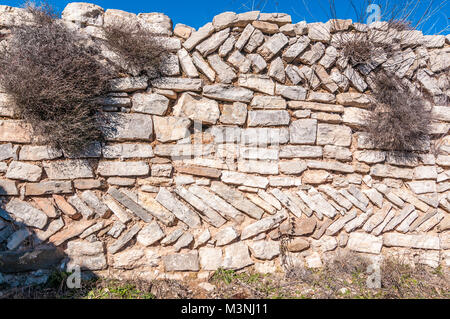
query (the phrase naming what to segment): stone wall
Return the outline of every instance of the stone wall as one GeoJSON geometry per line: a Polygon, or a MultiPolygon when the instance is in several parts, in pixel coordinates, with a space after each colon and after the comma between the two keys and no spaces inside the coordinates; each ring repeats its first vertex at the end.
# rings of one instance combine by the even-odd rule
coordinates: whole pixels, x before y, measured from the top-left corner
{"type": "MultiPolygon", "coordinates": [[[[342,20],[337,23],[291,23],[290,15],[250,12],[237,14],[226,11],[198,30],[179,24],[172,30],[172,20],[160,13],[131,14],[117,10],[105,10],[94,5],[73,3],[67,6],[62,15],[63,21],[96,41],[102,39],[102,27],[125,20],[137,23],[166,37],[167,49],[172,52],[168,72],[163,78],[125,77],[112,80],[110,94],[104,98],[104,112],[117,122],[117,130],[107,133],[107,144],[96,143],[76,157],[38,143],[29,125],[15,118],[14,110],[6,93],[0,93],[0,184],[4,205],[0,218],[0,281],[15,267],[4,263],[6,256],[20,256],[32,247],[51,246],[64,254],[68,263],[111,276],[139,275],[146,279],[163,275],[179,277],[194,272],[207,275],[219,268],[242,269],[250,266],[261,272],[281,271],[286,253],[293,264],[319,268],[326,259],[346,251],[360,253],[379,261],[383,256],[394,255],[434,267],[450,265],[449,215],[450,211],[450,108],[446,103],[449,91],[450,36],[423,36],[420,31],[389,31],[383,21],[369,26],[342,20]],[[352,68],[333,45],[339,35],[358,32],[390,34],[389,40],[402,48],[402,54],[411,58],[402,60],[401,76],[408,85],[425,91],[433,97],[433,131],[428,144],[417,152],[416,160],[402,160],[395,153],[374,149],[362,128],[370,102],[372,73],[352,68]]],[[[0,6],[0,33],[8,36],[8,27],[28,21],[21,9],[0,6]]],[[[120,57],[105,53],[119,64],[120,57]]],[[[383,68],[394,61],[379,61],[383,68]]]]}

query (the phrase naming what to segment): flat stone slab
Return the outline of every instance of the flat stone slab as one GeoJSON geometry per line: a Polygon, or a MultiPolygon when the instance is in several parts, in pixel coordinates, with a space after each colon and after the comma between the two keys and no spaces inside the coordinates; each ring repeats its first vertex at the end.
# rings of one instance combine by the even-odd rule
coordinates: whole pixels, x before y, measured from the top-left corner
{"type": "Polygon", "coordinates": [[[105,123],[103,130],[106,139],[112,141],[139,140],[144,140],[148,141],[152,139],[153,135],[153,124],[151,115],[135,113],[116,113],[112,112],[106,114],[104,119],[105,123]]]}
{"type": "Polygon", "coordinates": [[[108,247],[108,252],[112,254],[114,254],[121,250],[128,242],[132,240],[137,233],[141,230],[142,226],[139,224],[135,224],[118,239],[112,244],[108,247]]]}
{"type": "Polygon", "coordinates": [[[181,253],[163,256],[162,259],[164,266],[165,271],[169,272],[174,271],[200,271],[199,256],[197,251],[192,251],[188,253],[181,253]]]}
{"type": "Polygon", "coordinates": [[[50,237],[49,242],[53,243],[55,246],[59,246],[68,240],[79,235],[94,224],[95,224],[95,220],[82,220],[80,221],[74,222],[70,224],[66,228],[61,231],[50,237]]]}
{"type": "Polygon", "coordinates": [[[414,235],[410,234],[390,233],[384,233],[383,236],[383,242],[385,246],[392,247],[401,247],[412,248],[423,249],[440,250],[440,242],[439,237],[434,235],[429,234],[420,234],[414,235]]]}
{"type": "Polygon", "coordinates": [[[198,211],[202,214],[201,217],[210,224],[217,228],[223,225],[227,221],[213,209],[205,203],[199,198],[195,195],[183,187],[180,186],[175,189],[175,191],[178,195],[191,205],[198,211]]]}
{"type": "Polygon", "coordinates": [[[149,212],[133,200],[125,194],[117,189],[111,186],[108,190],[108,194],[112,196],[114,199],[127,208],[137,216],[141,219],[146,222],[150,222],[152,219],[150,212],[149,212]]]}
{"type": "Polygon", "coordinates": [[[20,200],[16,198],[14,198],[8,202],[5,207],[6,211],[12,214],[13,217],[19,218],[22,222],[28,226],[37,228],[42,230],[46,226],[48,219],[46,214],[40,210],[35,208],[28,203],[20,200]]]}
{"type": "Polygon", "coordinates": [[[251,217],[260,220],[264,212],[263,210],[244,197],[244,195],[239,191],[228,186],[223,183],[219,182],[211,182],[211,190],[212,190],[226,201],[239,210],[243,212],[251,217]]]}
{"type": "Polygon", "coordinates": [[[358,232],[349,234],[349,239],[347,245],[348,249],[359,252],[375,254],[379,254],[383,245],[383,237],[377,237],[373,235],[362,233],[356,233],[358,232]]]}
{"type": "Polygon", "coordinates": [[[197,228],[201,226],[201,222],[200,218],[197,214],[184,204],[175,197],[170,191],[163,187],[160,187],[159,193],[156,197],[157,201],[168,210],[172,212],[176,217],[187,225],[192,228],[197,228]]]}
{"type": "Polygon", "coordinates": [[[243,240],[247,239],[274,228],[279,226],[289,215],[284,211],[282,211],[273,216],[267,217],[245,227],[242,231],[241,235],[241,239],[243,240]]]}
{"type": "Polygon", "coordinates": [[[37,196],[55,194],[69,194],[73,192],[73,189],[71,181],[44,181],[46,182],[34,183],[29,183],[25,184],[25,196],[37,196]]]}
{"type": "Polygon", "coordinates": [[[66,160],[61,160],[55,161],[43,162],[44,169],[49,179],[54,180],[65,180],[81,178],[93,178],[94,176],[92,168],[87,160],[77,159],[70,159],[66,160]]]}
{"type": "Polygon", "coordinates": [[[249,250],[248,246],[243,242],[239,242],[226,247],[225,248],[225,252],[222,265],[223,269],[229,269],[238,270],[254,264],[254,263],[250,257],[249,250]]]}

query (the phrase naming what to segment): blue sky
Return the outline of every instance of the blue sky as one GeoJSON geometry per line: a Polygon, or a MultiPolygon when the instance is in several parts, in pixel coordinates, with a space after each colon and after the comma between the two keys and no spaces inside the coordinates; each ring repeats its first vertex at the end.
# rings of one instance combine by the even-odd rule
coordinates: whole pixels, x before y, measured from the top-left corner
{"type": "MultiPolygon", "coordinates": [[[[326,21],[333,16],[329,9],[329,2],[333,0],[154,0],[141,1],[129,0],[125,1],[113,0],[93,0],[85,2],[92,2],[106,9],[111,8],[137,13],[142,12],[162,12],[166,14],[176,23],[184,23],[197,29],[201,26],[211,21],[214,16],[224,11],[243,12],[253,10],[259,10],[263,12],[280,12],[290,14],[294,23],[304,20],[308,22],[326,21]]],[[[352,1],[359,12],[370,3],[380,4],[382,12],[398,12],[402,10],[412,12],[410,20],[415,23],[420,20],[424,12],[430,7],[433,14],[431,18],[421,23],[420,28],[425,34],[433,34],[438,33],[449,34],[450,0],[359,0],[334,0],[335,3],[338,18],[350,18],[357,22],[355,11],[351,4],[352,1]],[[405,8],[405,2],[411,4],[405,8]],[[390,6],[386,6],[386,2],[390,2],[390,6]]],[[[74,1],[46,0],[59,11],[63,10],[66,4],[74,1]]],[[[20,6],[24,1],[10,0],[2,0],[1,4],[16,6],[20,6]]]]}

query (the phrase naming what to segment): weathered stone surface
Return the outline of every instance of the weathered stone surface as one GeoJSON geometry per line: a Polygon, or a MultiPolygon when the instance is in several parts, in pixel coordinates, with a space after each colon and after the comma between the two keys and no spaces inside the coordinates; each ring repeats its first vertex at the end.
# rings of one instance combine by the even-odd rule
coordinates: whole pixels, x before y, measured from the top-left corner
{"type": "Polygon", "coordinates": [[[42,173],[42,168],[36,165],[31,164],[23,162],[16,161],[12,161],[9,165],[8,169],[5,176],[6,178],[13,179],[22,180],[31,182],[35,182],[40,180],[42,173]]]}
{"type": "Polygon", "coordinates": [[[262,75],[246,74],[240,74],[238,81],[238,85],[242,87],[248,88],[266,94],[273,95],[275,90],[275,83],[271,80],[269,76],[262,75]]]}
{"type": "Polygon", "coordinates": [[[312,65],[321,59],[325,52],[325,46],[320,42],[316,42],[315,44],[311,46],[311,49],[303,53],[299,58],[299,60],[303,63],[308,65],[312,65]]]}
{"type": "Polygon", "coordinates": [[[148,114],[159,115],[164,115],[168,108],[169,104],[169,99],[163,95],[152,93],[135,93],[132,98],[132,110],[135,112],[148,114]]]}
{"type": "Polygon", "coordinates": [[[276,80],[281,83],[285,83],[285,75],[284,66],[283,62],[280,57],[276,57],[271,63],[268,71],[268,75],[272,78],[276,80]]]}
{"type": "Polygon", "coordinates": [[[267,231],[279,226],[288,216],[286,212],[283,211],[272,216],[264,218],[256,222],[245,227],[242,231],[241,235],[241,239],[244,240],[250,238],[259,234],[267,231]]]}
{"type": "Polygon", "coordinates": [[[68,265],[77,265],[81,267],[81,269],[95,270],[99,270],[107,268],[107,263],[102,242],[96,242],[90,243],[86,241],[70,241],[67,245],[65,252],[69,257],[70,261],[68,265]]]}
{"type": "Polygon", "coordinates": [[[206,56],[216,51],[221,45],[228,37],[230,32],[230,28],[227,28],[215,33],[207,39],[198,45],[196,47],[196,51],[197,50],[204,56],[206,56]]]}
{"type": "Polygon", "coordinates": [[[250,241],[249,246],[252,256],[254,257],[261,260],[271,260],[276,257],[280,255],[280,244],[277,242],[273,241],[269,241],[259,240],[261,241],[257,241],[251,242],[250,241]]]}
{"type": "Polygon", "coordinates": [[[219,81],[223,83],[228,84],[232,83],[237,77],[237,75],[230,66],[223,61],[218,54],[208,55],[207,59],[209,63],[214,70],[217,74],[219,81]]]}
{"type": "Polygon", "coordinates": [[[159,265],[160,256],[154,251],[150,249],[143,250],[141,249],[132,248],[118,253],[113,256],[112,261],[112,267],[118,269],[132,269],[143,266],[148,266],[155,267],[159,265]]]}
{"type": "Polygon", "coordinates": [[[239,172],[248,173],[256,173],[264,175],[278,174],[278,166],[276,162],[261,161],[251,160],[239,160],[238,163],[238,170],[239,172]]]}
{"type": "Polygon", "coordinates": [[[94,210],[94,211],[98,216],[103,218],[108,216],[109,209],[108,208],[97,196],[94,192],[93,192],[89,190],[85,191],[81,194],[81,198],[88,206],[94,210]]]}
{"type": "Polygon", "coordinates": [[[170,211],[179,219],[192,228],[197,228],[201,225],[201,221],[198,215],[190,209],[184,204],[173,196],[166,188],[160,186],[160,189],[156,199],[160,204],[170,211]]]}
{"type": "Polygon", "coordinates": [[[183,93],[174,107],[174,116],[185,116],[195,121],[202,122],[206,124],[215,124],[220,116],[220,113],[217,101],[208,99],[195,94],[189,93],[183,93]]]}
{"type": "Polygon", "coordinates": [[[201,79],[178,78],[172,77],[163,77],[155,79],[151,82],[154,87],[161,89],[167,89],[172,90],[176,92],[189,91],[201,91],[203,83],[201,79]]]}
{"type": "Polygon", "coordinates": [[[60,161],[44,162],[43,165],[46,173],[49,179],[58,180],[72,179],[81,178],[90,178],[94,177],[91,166],[88,161],[84,160],[62,160],[60,161]]]}
{"type": "Polygon", "coordinates": [[[248,126],[279,126],[288,125],[290,121],[290,116],[287,111],[269,110],[263,111],[248,111],[248,126]]]}
{"type": "Polygon", "coordinates": [[[165,142],[176,141],[184,138],[189,136],[190,134],[189,128],[192,124],[189,118],[172,116],[168,117],[163,117],[155,116],[153,117],[156,139],[159,141],[165,143],[165,142]]]}
{"type": "Polygon", "coordinates": [[[319,185],[318,189],[323,192],[331,198],[337,203],[341,206],[348,210],[352,209],[353,204],[348,200],[344,197],[337,191],[335,189],[328,185],[319,185]]]}
{"type": "Polygon", "coordinates": [[[240,235],[239,231],[234,227],[233,226],[229,226],[220,230],[215,236],[215,242],[216,246],[224,246],[229,244],[238,238],[240,235]]]}
{"type": "MultiPolygon", "coordinates": [[[[337,213],[336,209],[316,190],[312,187],[308,192],[308,194],[312,201],[313,205],[313,209],[316,213],[325,215],[326,216],[330,218],[334,218],[334,217],[337,213]]],[[[301,190],[297,192],[300,196],[301,190]]]]}
{"type": "Polygon", "coordinates": [[[231,105],[227,104],[222,107],[222,111],[220,117],[220,122],[224,124],[234,124],[241,125],[245,123],[247,116],[247,108],[246,104],[238,102],[236,102],[231,105]]]}
{"type": "Polygon", "coordinates": [[[148,78],[144,76],[142,77],[132,77],[120,78],[114,79],[110,81],[110,87],[111,91],[120,92],[131,92],[139,90],[143,90],[147,88],[148,84],[148,78]]]}
{"type": "Polygon", "coordinates": [[[126,113],[107,113],[105,116],[105,121],[110,124],[107,124],[104,130],[104,134],[107,140],[115,141],[126,140],[151,140],[153,133],[153,127],[152,118],[150,115],[133,113],[128,114],[126,113]]]}
{"type": "Polygon", "coordinates": [[[332,175],[328,172],[324,170],[309,170],[305,172],[304,172],[302,176],[302,182],[305,184],[321,184],[332,181],[332,175]]]}
{"type": "MultiPolygon", "coordinates": [[[[110,195],[117,201],[141,219],[146,222],[150,222],[152,219],[150,212],[145,209],[128,196],[114,187],[110,187],[108,190],[108,194],[110,195]]],[[[118,210],[111,207],[110,203],[108,206],[115,214],[118,210]]],[[[124,215],[121,219],[126,219],[124,215]]],[[[124,214],[119,213],[120,216],[124,214]]]]}
{"type": "Polygon", "coordinates": [[[247,56],[247,60],[248,59],[251,61],[252,69],[254,72],[259,73],[266,69],[267,65],[266,61],[258,54],[248,54],[247,56]]]}
{"type": "Polygon", "coordinates": [[[235,208],[231,205],[226,202],[221,198],[215,195],[204,188],[200,187],[196,185],[189,186],[189,191],[201,199],[211,207],[216,210],[221,214],[228,219],[232,219],[239,223],[243,221],[244,216],[235,208]]]}
{"type": "Polygon", "coordinates": [[[304,212],[305,211],[304,206],[298,207],[296,201],[295,203],[292,197],[293,196],[288,196],[291,194],[285,193],[276,188],[275,188],[270,191],[270,192],[280,203],[296,216],[300,218],[302,214],[302,208],[301,210],[302,207],[304,212]]]}
{"type": "Polygon", "coordinates": [[[180,64],[183,71],[188,77],[193,78],[200,76],[194,64],[193,59],[189,54],[184,48],[181,48],[177,53],[180,64]]]}
{"type": "Polygon", "coordinates": [[[251,175],[237,172],[229,171],[223,171],[222,174],[221,179],[224,183],[236,185],[242,185],[250,187],[255,187],[264,189],[267,187],[268,183],[268,179],[264,177],[256,176],[251,175]]]}
{"type": "Polygon", "coordinates": [[[365,125],[365,120],[369,117],[370,113],[369,111],[364,109],[352,107],[346,107],[344,111],[343,119],[343,123],[349,125],[349,126],[359,128],[365,125]]]}
{"type": "Polygon", "coordinates": [[[258,53],[267,59],[270,59],[275,55],[289,42],[287,37],[283,34],[282,33],[278,33],[274,35],[269,39],[258,49],[258,53]]]}
{"type": "Polygon", "coordinates": [[[40,210],[35,208],[26,202],[22,201],[18,199],[14,198],[7,203],[5,207],[6,211],[13,215],[11,217],[20,219],[24,224],[28,226],[37,228],[42,229],[46,226],[48,218],[46,214],[40,210]]]}
{"type": "Polygon", "coordinates": [[[192,243],[194,239],[193,235],[187,232],[185,232],[177,241],[174,245],[173,247],[174,247],[175,252],[179,252],[181,249],[186,248],[192,243]]]}
{"type": "Polygon", "coordinates": [[[115,159],[119,158],[123,159],[134,158],[149,158],[154,157],[152,146],[147,144],[140,144],[124,143],[119,144],[113,144],[107,145],[102,148],[102,153],[104,158],[111,159],[115,159]]]}
{"type": "Polygon", "coordinates": [[[279,168],[281,173],[291,175],[296,175],[300,174],[307,169],[307,167],[306,162],[298,160],[292,160],[288,161],[280,161],[279,164],[279,168]]]}
{"type": "Polygon", "coordinates": [[[192,60],[195,65],[198,69],[201,72],[212,82],[214,82],[216,73],[215,72],[209,65],[203,57],[198,52],[194,52],[192,55],[192,60]]]}
{"type": "Polygon", "coordinates": [[[175,190],[176,193],[188,203],[201,213],[203,218],[210,224],[217,228],[223,225],[227,221],[213,209],[202,201],[202,200],[195,195],[189,191],[182,187],[177,187],[175,190]]]}
{"type": "Polygon", "coordinates": [[[216,270],[221,266],[222,262],[222,249],[212,248],[207,247],[203,247],[199,249],[199,257],[201,268],[201,269],[210,271],[214,271],[216,270]]]}
{"type": "Polygon", "coordinates": [[[261,146],[271,145],[286,144],[289,140],[289,132],[287,128],[248,128],[242,130],[241,139],[240,138],[241,144],[263,147],[261,146]]]}
{"type": "Polygon", "coordinates": [[[437,192],[436,186],[436,182],[431,180],[427,181],[416,181],[408,182],[408,185],[411,190],[416,194],[433,193],[437,192]]]}
{"type": "Polygon", "coordinates": [[[76,194],[68,198],[68,203],[70,203],[85,219],[89,219],[94,216],[94,211],[90,208],[89,208],[76,194]]]}
{"type": "Polygon", "coordinates": [[[239,210],[245,213],[251,217],[260,220],[264,212],[263,210],[244,197],[242,193],[220,182],[211,182],[211,190],[212,190],[221,197],[228,202],[233,206],[239,210]]]}
{"type": "Polygon", "coordinates": [[[282,158],[311,158],[322,157],[322,148],[319,146],[293,146],[290,145],[286,146],[282,146],[280,149],[279,157],[282,158]]]}
{"type": "Polygon", "coordinates": [[[214,85],[210,85],[204,86],[203,91],[204,96],[220,100],[234,102],[250,102],[253,97],[253,92],[250,90],[245,88],[235,87],[230,85],[220,84],[216,84],[214,85]]]}
{"type": "Polygon", "coordinates": [[[226,61],[232,64],[232,65],[242,73],[248,73],[251,67],[251,61],[239,51],[234,51],[229,57],[226,61]]]}
{"type": "Polygon", "coordinates": [[[237,40],[235,44],[235,48],[239,50],[243,50],[242,49],[246,44],[251,36],[255,29],[251,24],[248,24],[244,29],[241,34],[237,40]]]}
{"type": "Polygon", "coordinates": [[[142,227],[140,224],[136,224],[133,226],[118,239],[108,247],[108,252],[112,254],[114,254],[118,252],[124,247],[128,244],[128,242],[132,240],[139,231],[140,231],[142,227]]]}
{"type": "Polygon", "coordinates": [[[322,169],[330,171],[334,171],[346,173],[353,173],[355,170],[351,165],[345,164],[339,162],[333,161],[335,162],[326,162],[315,160],[308,160],[307,163],[308,168],[317,169],[322,169]]]}
{"type": "Polygon", "coordinates": [[[402,247],[423,249],[440,250],[440,244],[439,237],[434,235],[424,235],[420,234],[414,235],[394,233],[387,233],[383,235],[383,245],[390,247],[402,247]]]}
{"type": "Polygon", "coordinates": [[[196,249],[206,244],[211,238],[211,234],[208,228],[204,231],[200,234],[200,236],[199,234],[195,240],[194,249],[196,249]]]}
{"type": "Polygon", "coordinates": [[[103,176],[141,176],[149,174],[149,165],[145,162],[120,162],[104,161],[100,161],[97,169],[97,173],[103,176]]]}
{"type": "Polygon", "coordinates": [[[308,38],[303,36],[303,37],[298,38],[296,42],[294,44],[290,45],[288,49],[284,52],[282,56],[285,61],[289,63],[290,63],[296,59],[308,46],[310,42],[308,38]]]}
{"type": "MultiPolygon", "coordinates": [[[[63,155],[61,150],[58,150],[48,146],[40,146],[28,145],[24,145],[20,150],[19,156],[19,160],[24,161],[31,161],[50,160],[55,159],[63,155]]],[[[8,145],[7,143],[3,145],[8,145]]]]}
{"type": "Polygon", "coordinates": [[[377,164],[371,167],[370,175],[378,177],[398,178],[401,179],[413,179],[413,171],[412,169],[404,168],[400,168],[393,166],[389,165],[377,164]]]}
{"type": "Polygon", "coordinates": [[[153,222],[148,225],[144,226],[139,232],[136,237],[137,242],[144,246],[149,246],[157,242],[166,236],[165,235],[165,234],[156,222],[153,222]]]}
{"type": "Polygon", "coordinates": [[[316,139],[317,125],[317,120],[311,119],[303,119],[297,120],[292,122],[289,128],[290,134],[290,142],[293,144],[315,144],[316,139]]]}
{"type": "Polygon", "coordinates": [[[339,146],[344,146],[348,147],[351,143],[351,130],[348,126],[344,126],[329,124],[323,124],[319,123],[317,127],[317,145],[325,145],[327,144],[339,146]]]}
{"type": "Polygon", "coordinates": [[[346,223],[354,219],[357,215],[356,210],[351,210],[353,211],[348,212],[345,216],[341,217],[331,224],[326,231],[326,235],[330,235],[331,236],[336,234],[344,227],[346,223]]]}
{"type": "Polygon", "coordinates": [[[200,269],[199,260],[199,256],[197,251],[191,251],[187,253],[181,253],[163,256],[162,259],[164,266],[165,271],[169,272],[172,271],[199,271],[200,269]]]}
{"type": "Polygon", "coordinates": [[[50,237],[49,242],[53,243],[56,246],[58,246],[65,242],[65,241],[70,239],[79,235],[94,224],[95,224],[95,220],[82,220],[80,221],[71,223],[66,228],[61,231],[50,237]]]}
{"type": "Polygon", "coordinates": [[[191,36],[183,43],[183,46],[189,51],[193,49],[196,45],[209,36],[215,31],[214,27],[212,23],[207,23],[202,27],[197,30],[199,31],[192,32],[191,36]]]}
{"type": "Polygon", "coordinates": [[[368,234],[362,233],[356,233],[358,232],[349,234],[349,239],[347,245],[348,249],[359,252],[375,254],[379,254],[383,245],[383,238],[368,234]]]}
{"type": "Polygon", "coordinates": [[[225,254],[223,259],[222,266],[225,269],[231,269],[238,270],[244,268],[253,264],[254,263],[250,258],[248,246],[244,242],[240,242],[227,246],[225,249],[225,254]]]}
{"type": "Polygon", "coordinates": [[[94,4],[86,3],[69,3],[63,10],[61,18],[64,20],[74,23],[79,23],[84,25],[99,26],[101,27],[103,24],[103,19],[104,9],[94,4]]]}

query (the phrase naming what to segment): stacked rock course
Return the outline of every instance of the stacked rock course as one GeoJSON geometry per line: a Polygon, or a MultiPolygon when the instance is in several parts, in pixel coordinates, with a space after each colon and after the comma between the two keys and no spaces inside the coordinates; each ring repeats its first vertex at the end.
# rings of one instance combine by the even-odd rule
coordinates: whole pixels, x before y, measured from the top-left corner
{"type": "MultiPolygon", "coordinates": [[[[376,259],[387,255],[406,256],[411,260],[434,267],[450,265],[450,136],[450,107],[444,104],[449,95],[450,37],[424,36],[418,31],[394,31],[383,22],[366,25],[344,20],[325,23],[291,23],[290,15],[253,12],[240,13],[224,12],[198,30],[179,24],[172,30],[172,20],[160,13],[133,14],[82,3],[71,3],[63,12],[62,21],[95,39],[102,39],[102,27],[125,20],[132,21],[166,37],[168,50],[173,53],[167,73],[163,78],[129,77],[117,78],[111,82],[111,93],[104,98],[104,111],[118,122],[115,132],[108,132],[106,144],[97,143],[76,157],[35,142],[29,125],[16,118],[7,93],[0,93],[0,185],[5,204],[0,216],[0,259],[42,245],[51,245],[64,252],[69,264],[111,275],[132,271],[146,278],[225,269],[241,269],[251,266],[262,273],[283,270],[281,240],[288,237],[287,250],[295,264],[320,268],[323,261],[341,251],[352,251],[376,259]],[[423,90],[434,97],[432,134],[427,146],[419,150],[414,161],[401,160],[395,153],[374,149],[362,128],[371,102],[371,75],[351,67],[333,44],[341,34],[358,32],[391,33],[390,40],[402,46],[402,54],[410,56],[402,61],[401,76],[409,85],[423,90]]],[[[0,6],[0,32],[7,35],[9,27],[25,22],[25,15],[21,9],[0,6]]],[[[7,273],[19,269],[0,262],[0,272],[7,273]]],[[[393,61],[379,62],[388,67],[393,61]]]]}

